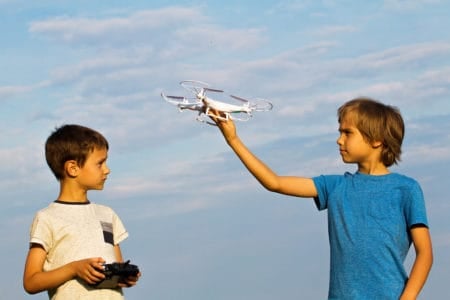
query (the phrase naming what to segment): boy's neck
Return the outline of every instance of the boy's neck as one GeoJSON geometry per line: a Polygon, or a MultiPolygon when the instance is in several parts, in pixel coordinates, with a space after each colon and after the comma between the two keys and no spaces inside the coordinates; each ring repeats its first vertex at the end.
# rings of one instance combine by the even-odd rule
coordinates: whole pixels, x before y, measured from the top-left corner
{"type": "Polygon", "coordinates": [[[72,198],[70,198],[58,197],[56,201],[58,202],[71,203],[89,203],[89,200],[85,199],[86,200],[76,200],[72,198]]]}
{"type": "Polygon", "coordinates": [[[60,192],[58,198],[57,196],[57,201],[70,202],[76,203],[89,202],[88,198],[87,197],[87,191],[83,189],[75,188],[76,185],[73,185],[63,180],[60,184],[60,192]]]}
{"type": "Polygon", "coordinates": [[[358,172],[364,174],[369,175],[373,175],[377,176],[389,174],[390,172],[388,168],[383,164],[381,163],[379,163],[374,165],[368,166],[361,164],[358,165],[358,172]]]}
{"type": "Polygon", "coordinates": [[[85,201],[80,202],[74,201],[56,200],[55,199],[54,203],[64,204],[71,205],[87,205],[92,203],[90,201],[84,202],[85,201]]]}

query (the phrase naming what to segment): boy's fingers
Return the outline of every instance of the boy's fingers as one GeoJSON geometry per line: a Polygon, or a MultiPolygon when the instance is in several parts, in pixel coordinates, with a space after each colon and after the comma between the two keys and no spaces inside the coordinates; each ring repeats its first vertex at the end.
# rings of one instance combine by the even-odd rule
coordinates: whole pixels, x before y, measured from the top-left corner
{"type": "Polygon", "coordinates": [[[210,112],[209,117],[216,123],[218,123],[220,120],[220,118],[217,118],[220,116],[220,112],[218,112],[218,111],[214,109],[210,109],[209,112],[210,112]]]}
{"type": "Polygon", "coordinates": [[[210,116],[213,121],[217,123],[224,122],[226,121],[226,114],[224,112],[216,110],[217,109],[210,109],[210,111],[212,114],[210,116]]]}

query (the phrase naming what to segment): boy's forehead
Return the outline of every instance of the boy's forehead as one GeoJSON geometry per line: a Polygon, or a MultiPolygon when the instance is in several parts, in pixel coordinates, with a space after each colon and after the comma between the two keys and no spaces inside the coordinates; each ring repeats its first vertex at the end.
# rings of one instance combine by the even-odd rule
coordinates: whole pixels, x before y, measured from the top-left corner
{"type": "Polygon", "coordinates": [[[355,116],[353,113],[346,113],[339,121],[339,127],[341,128],[356,127],[356,123],[355,116]]]}

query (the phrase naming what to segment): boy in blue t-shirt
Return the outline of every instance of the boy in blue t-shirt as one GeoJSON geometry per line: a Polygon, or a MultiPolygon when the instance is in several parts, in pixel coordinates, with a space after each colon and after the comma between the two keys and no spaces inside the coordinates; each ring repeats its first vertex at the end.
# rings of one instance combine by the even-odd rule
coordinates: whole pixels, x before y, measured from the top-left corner
{"type": "Polygon", "coordinates": [[[357,164],[357,170],[355,174],[346,173],[342,175],[326,175],[310,178],[291,176],[279,176],[249,151],[237,135],[233,121],[212,117],[221,131],[229,145],[254,177],[269,191],[300,197],[313,198],[319,210],[327,209],[329,237],[331,255],[330,272],[329,299],[416,299],[426,280],[432,265],[433,257],[424,201],[421,188],[415,180],[399,174],[390,172],[388,168],[400,160],[401,146],[404,135],[404,125],[402,117],[397,108],[366,98],[357,98],[346,103],[338,109],[339,132],[338,145],[343,162],[357,164]],[[403,263],[412,242],[416,253],[415,260],[409,275],[405,271],[403,263]]]}

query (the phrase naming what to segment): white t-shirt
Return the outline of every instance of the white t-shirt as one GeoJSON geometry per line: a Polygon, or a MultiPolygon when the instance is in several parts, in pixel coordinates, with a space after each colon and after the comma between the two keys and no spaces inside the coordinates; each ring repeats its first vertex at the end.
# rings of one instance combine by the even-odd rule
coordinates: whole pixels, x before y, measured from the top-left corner
{"type": "MultiPolygon", "coordinates": [[[[30,243],[35,243],[41,245],[47,253],[46,260],[44,264],[44,271],[49,271],[74,261],[94,257],[102,257],[108,264],[116,261],[114,247],[128,237],[128,233],[116,213],[109,207],[88,202],[82,203],[53,202],[47,207],[37,212],[32,224],[30,234],[30,243]]],[[[122,289],[98,289],[91,287],[81,279],[71,279],[57,288],[47,291],[51,300],[68,300],[83,299],[108,300],[123,299],[122,289]]]]}

